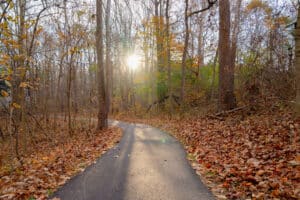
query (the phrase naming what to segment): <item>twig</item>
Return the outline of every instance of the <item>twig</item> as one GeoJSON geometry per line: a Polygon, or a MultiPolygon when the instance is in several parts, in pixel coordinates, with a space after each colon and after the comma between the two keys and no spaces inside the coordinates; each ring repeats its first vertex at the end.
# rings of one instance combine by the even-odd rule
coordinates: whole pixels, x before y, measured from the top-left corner
{"type": "Polygon", "coordinates": [[[233,110],[230,110],[219,112],[213,115],[208,115],[207,117],[215,119],[221,119],[220,117],[223,115],[227,115],[234,112],[241,110],[242,110],[248,107],[248,105],[247,105],[245,106],[244,106],[232,109],[233,110]]]}

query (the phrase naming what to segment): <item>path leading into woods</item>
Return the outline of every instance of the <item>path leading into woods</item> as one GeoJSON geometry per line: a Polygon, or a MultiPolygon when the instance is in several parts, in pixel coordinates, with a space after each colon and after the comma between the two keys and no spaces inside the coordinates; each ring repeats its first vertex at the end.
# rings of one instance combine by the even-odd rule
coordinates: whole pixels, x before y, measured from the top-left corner
{"type": "Polygon", "coordinates": [[[114,121],[113,124],[121,127],[124,131],[123,137],[118,145],[103,155],[94,165],[90,166],[82,173],[74,177],[55,193],[53,197],[57,197],[63,200],[210,200],[214,199],[212,195],[209,191],[203,184],[190,166],[186,158],[186,154],[180,143],[175,139],[169,135],[155,128],[146,125],[136,124],[132,124],[114,121]]]}

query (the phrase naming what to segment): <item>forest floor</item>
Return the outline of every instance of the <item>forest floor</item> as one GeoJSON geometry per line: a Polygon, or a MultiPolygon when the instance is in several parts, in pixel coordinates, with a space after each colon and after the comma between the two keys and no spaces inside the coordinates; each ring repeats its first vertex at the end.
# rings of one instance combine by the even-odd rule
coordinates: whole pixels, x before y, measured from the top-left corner
{"type": "Polygon", "coordinates": [[[143,118],[124,115],[117,118],[126,121],[135,122],[153,125],[170,133],[182,143],[186,150],[187,154],[192,166],[200,177],[212,191],[217,199],[290,199],[300,199],[300,119],[293,118],[291,112],[285,109],[279,109],[275,111],[263,111],[252,114],[247,114],[238,112],[229,114],[225,116],[186,117],[174,116],[170,117],[165,115],[154,116],[150,116],[143,118]]]}
{"type": "Polygon", "coordinates": [[[94,133],[90,131],[83,130],[80,126],[74,129],[72,136],[69,136],[66,122],[61,119],[54,131],[52,127],[44,127],[44,130],[35,131],[34,137],[29,139],[29,135],[20,135],[21,142],[27,139],[26,151],[24,145],[20,148],[20,152],[22,160],[22,165],[15,159],[9,161],[9,156],[11,153],[11,144],[8,139],[0,142],[1,148],[0,161],[0,199],[45,199],[53,193],[57,188],[65,183],[71,177],[82,171],[96,160],[109,149],[115,145],[120,140],[122,133],[121,129],[114,127],[102,132],[94,133]],[[46,131],[47,135],[43,132],[46,131]]]}
{"type": "Polygon", "coordinates": [[[203,184],[190,166],[186,159],[186,154],[180,143],[175,138],[160,130],[151,126],[117,121],[112,122],[123,130],[123,135],[120,143],[106,153],[94,164],[87,168],[84,172],[73,178],[52,195],[51,198],[65,200],[148,200],[213,200],[215,199],[207,187],[203,184]]]}

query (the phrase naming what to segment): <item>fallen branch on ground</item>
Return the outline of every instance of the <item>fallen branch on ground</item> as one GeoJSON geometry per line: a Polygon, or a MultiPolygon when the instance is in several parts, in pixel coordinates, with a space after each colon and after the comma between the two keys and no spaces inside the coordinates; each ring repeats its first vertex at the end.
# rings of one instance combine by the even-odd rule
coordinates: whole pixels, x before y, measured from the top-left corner
{"type": "MultiPolygon", "coordinates": [[[[169,98],[170,98],[170,95],[168,95],[166,96],[161,99],[154,102],[148,107],[146,112],[148,113],[152,107],[158,104],[162,104],[163,103],[169,98]]],[[[179,97],[173,94],[171,96],[174,100],[178,106],[180,106],[179,97]]]]}
{"type": "Polygon", "coordinates": [[[213,115],[207,115],[208,118],[214,119],[218,119],[222,116],[229,115],[227,114],[233,113],[237,111],[243,110],[244,109],[248,107],[248,105],[244,106],[236,108],[230,110],[224,111],[219,112],[213,115]]]}

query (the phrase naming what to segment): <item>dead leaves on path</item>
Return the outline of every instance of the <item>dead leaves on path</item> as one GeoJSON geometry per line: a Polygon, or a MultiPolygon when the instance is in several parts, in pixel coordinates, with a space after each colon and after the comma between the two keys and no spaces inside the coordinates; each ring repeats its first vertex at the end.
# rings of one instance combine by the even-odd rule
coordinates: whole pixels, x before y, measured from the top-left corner
{"type": "Polygon", "coordinates": [[[11,173],[2,169],[1,173],[0,188],[0,199],[45,199],[54,192],[57,187],[62,185],[75,174],[84,170],[85,167],[93,163],[100,155],[104,153],[116,143],[120,140],[121,134],[121,130],[117,128],[110,128],[110,129],[88,137],[84,134],[78,134],[65,143],[62,143],[52,148],[48,148],[42,149],[38,152],[24,159],[24,165],[11,173]]]}
{"type": "Polygon", "coordinates": [[[300,120],[293,120],[290,114],[282,113],[274,113],[275,114],[252,115],[240,121],[236,120],[235,116],[229,117],[223,121],[204,118],[200,119],[190,119],[172,120],[159,118],[159,119],[144,120],[143,122],[153,124],[173,133],[185,146],[188,153],[188,158],[192,161],[192,165],[198,174],[201,174],[203,180],[212,190],[218,199],[290,199],[300,199],[300,120]]]}

